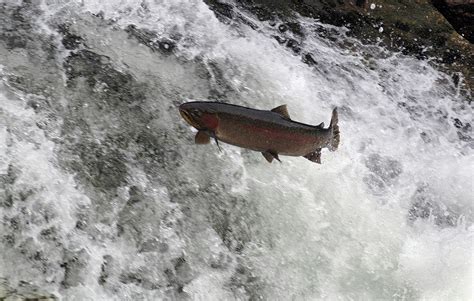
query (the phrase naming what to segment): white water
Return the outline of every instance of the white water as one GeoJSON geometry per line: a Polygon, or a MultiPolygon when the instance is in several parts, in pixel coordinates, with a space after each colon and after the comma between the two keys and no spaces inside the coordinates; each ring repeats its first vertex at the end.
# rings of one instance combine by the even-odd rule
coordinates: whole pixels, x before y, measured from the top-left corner
{"type": "MultiPolygon", "coordinates": [[[[3,204],[12,199],[12,206],[1,205],[0,278],[7,279],[9,287],[18,288],[21,280],[64,299],[91,300],[116,299],[271,300],[357,299],[362,300],[391,299],[468,300],[473,298],[473,142],[459,139],[453,118],[472,122],[472,106],[458,92],[448,76],[432,68],[428,63],[388,52],[376,46],[364,47],[344,35],[345,29],[329,27],[307,19],[301,19],[306,35],[301,48],[312,54],[318,64],[312,68],[270,36],[277,30],[242,13],[259,28],[255,30],[236,21],[224,25],[201,1],[43,1],[40,14],[30,16],[36,26],[28,31],[33,38],[26,47],[10,50],[0,43],[2,84],[0,90],[0,169],[3,204]],[[321,166],[302,158],[283,157],[283,164],[268,164],[260,154],[225,145],[220,153],[215,145],[193,146],[193,133],[178,116],[175,105],[188,100],[210,98],[263,109],[286,103],[293,119],[311,124],[328,123],[332,106],[340,107],[341,146],[334,154],[323,150],[321,166]],[[135,103],[124,105],[103,97],[111,88],[100,81],[101,75],[84,75],[68,86],[63,64],[71,52],[62,46],[55,26],[67,22],[73,32],[84,39],[87,49],[110,58],[107,62],[122,74],[130,74],[140,94],[135,103]],[[159,39],[180,36],[173,55],[154,52],[123,31],[130,24],[153,31],[159,39]],[[123,180],[107,179],[113,172],[94,178],[94,167],[117,152],[123,180]],[[148,131],[157,144],[154,153],[134,136],[148,131]],[[314,29],[334,30],[335,43],[317,36],[314,29]],[[412,215],[415,202],[426,211],[424,218],[412,215]],[[12,76],[27,78],[20,88],[13,84],[12,76]],[[52,58],[42,45],[55,45],[52,58]],[[123,134],[130,141],[124,147],[117,137],[123,134]],[[89,79],[98,79],[93,88],[86,87],[89,79]],[[41,232],[52,227],[56,230],[49,236],[41,232]],[[38,102],[37,113],[27,103],[38,102]],[[353,44],[353,50],[341,46],[342,42],[353,44]],[[103,12],[104,21],[91,15],[103,12]],[[77,228],[77,222],[85,220],[86,226],[77,228]],[[135,105],[143,109],[135,115],[135,105]],[[136,193],[139,201],[130,201],[136,193]]],[[[105,164],[106,171],[116,167],[105,164]]]]}

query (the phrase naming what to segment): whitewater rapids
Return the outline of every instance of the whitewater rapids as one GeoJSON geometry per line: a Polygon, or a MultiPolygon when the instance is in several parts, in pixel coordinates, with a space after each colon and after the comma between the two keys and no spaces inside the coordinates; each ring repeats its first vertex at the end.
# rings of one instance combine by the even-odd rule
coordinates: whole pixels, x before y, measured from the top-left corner
{"type": "Polygon", "coordinates": [[[234,8],[240,18],[220,21],[202,0],[65,1],[45,0],[41,1],[2,1],[0,16],[0,295],[33,293],[55,296],[65,300],[316,300],[320,299],[365,300],[471,300],[473,284],[473,178],[474,158],[472,134],[473,107],[468,95],[462,95],[450,76],[433,68],[429,63],[386,50],[378,46],[365,46],[346,36],[347,29],[324,25],[309,19],[297,18],[304,35],[296,37],[288,31],[283,38],[299,40],[298,52],[282,46],[273,36],[280,35],[279,22],[261,22],[251,14],[234,8]],[[260,154],[224,144],[220,153],[215,145],[194,145],[194,134],[178,114],[177,105],[189,100],[216,100],[267,110],[286,103],[293,119],[310,124],[328,123],[332,107],[339,106],[341,142],[338,152],[322,152],[322,166],[301,158],[283,157],[283,164],[268,164],[260,154]],[[302,62],[302,54],[311,54],[315,62],[311,65],[302,62]]]}

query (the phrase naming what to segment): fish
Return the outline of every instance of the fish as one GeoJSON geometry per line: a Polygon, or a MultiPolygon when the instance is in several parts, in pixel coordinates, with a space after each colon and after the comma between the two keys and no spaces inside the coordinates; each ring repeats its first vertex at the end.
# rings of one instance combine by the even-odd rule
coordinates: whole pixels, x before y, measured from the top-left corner
{"type": "Polygon", "coordinates": [[[325,128],[324,123],[314,126],[295,121],[291,119],[286,105],[281,105],[270,110],[262,110],[226,103],[207,101],[193,101],[184,103],[179,106],[179,113],[186,122],[197,130],[195,137],[195,144],[208,144],[213,138],[221,151],[219,141],[254,151],[261,152],[265,159],[270,163],[274,160],[281,161],[279,156],[301,156],[313,162],[321,164],[321,149],[326,147],[330,151],[337,150],[340,140],[337,106],[333,110],[329,126],[325,128]]]}

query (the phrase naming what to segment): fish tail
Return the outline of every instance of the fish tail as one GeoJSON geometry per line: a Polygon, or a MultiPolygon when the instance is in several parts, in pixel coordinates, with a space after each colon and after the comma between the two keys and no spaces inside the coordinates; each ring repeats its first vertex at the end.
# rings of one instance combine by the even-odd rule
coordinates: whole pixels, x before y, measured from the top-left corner
{"type": "Polygon", "coordinates": [[[334,151],[337,150],[340,140],[340,133],[338,123],[338,115],[337,108],[334,108],[332,112],[332,118],[331,118],[329,130],[331,131],[331,136],[328,147],[330,151],[334,151]]]}

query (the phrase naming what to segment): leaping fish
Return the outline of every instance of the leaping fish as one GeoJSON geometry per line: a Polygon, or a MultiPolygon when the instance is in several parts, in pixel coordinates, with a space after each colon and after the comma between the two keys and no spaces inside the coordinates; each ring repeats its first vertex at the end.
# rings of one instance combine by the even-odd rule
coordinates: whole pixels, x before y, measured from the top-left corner
{"type": "Polygon", "coordinates": [[[179,111],[185,121],[198,130],[195,139],[195,144],[208,144],[211,138],[215,139],[217,145],[220,150],[219,141],[260,152],[270,164],[274,159],[280,161],[279,155],[294,156],[302,156],[313,162],[321,164],[321,148],[327,148],[331,151],[335,151],[338,147],[340,138],[337,108],[333,109],[329,128],[324,128],[324,123],[314,126],[294,121],[290,117],[286,105],[282,105],[270,110],[261,110],[230,104],[215,102],[203,102],[199,101],[180,104],[179,111]]]}

